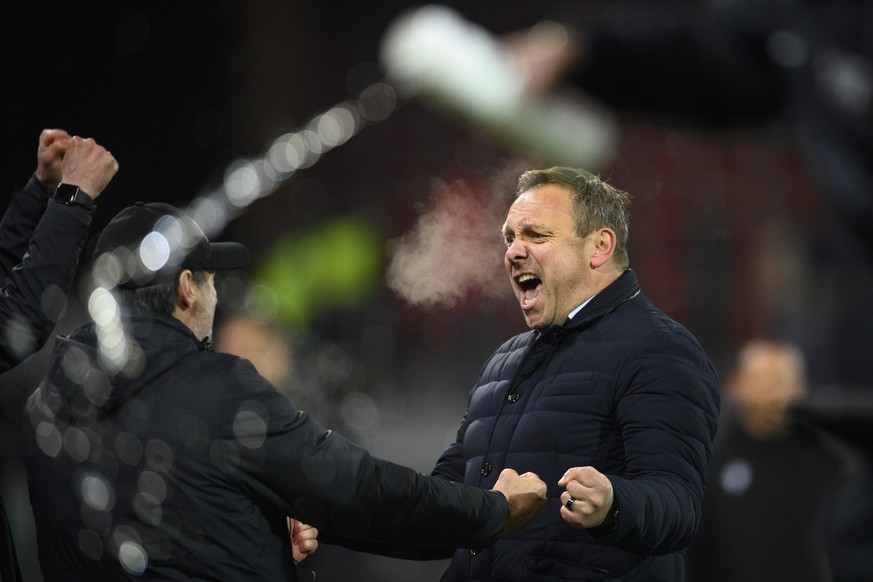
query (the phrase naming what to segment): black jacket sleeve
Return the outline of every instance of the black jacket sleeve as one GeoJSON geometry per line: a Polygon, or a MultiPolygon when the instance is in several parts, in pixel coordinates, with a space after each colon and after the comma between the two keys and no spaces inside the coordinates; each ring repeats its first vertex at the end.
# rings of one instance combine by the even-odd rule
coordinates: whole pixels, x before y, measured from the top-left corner
{"type": "Polygon", "coordinates": [[[52,192],[50,188],[32,176],[24,188],[14,193],[0,223],[0,274],[4,281],[13,268],[20,263],[26,251],[34,231],[45,209],[52,192]]]}
{"type": "MultiPolygon", "coordinates": [[[[421,561],[426,560],[446,559],[452,556],[456,547],[414,547],[408,544],[382,544],[340,537],[329,534],[325,535],[319,534],[319,540],[325,543],[344,546],[349,549],[396,558],[421,561]]],[[[466,462],[463,456],[463,438],[467,425],[466,416],[458,432],[457,440],[442,454],[431,474],[431,477],[460,484],[464,483],[464,471],[466,462]]],[[[460,546],[473,549],[473,546],[460,546]]],[[[474,546],[478,548],[484,546],[474,546]]]]}
{"type": "Polygon", "coordinates": [[[0,260],[3,279],[0,289],[0,372],[13,367],[43,346],[62,310],[72,282],[92,217],[92,210],[76,205],[69,206],[49,200],[46,187],[33,177],[24,190],[15,194],[0,226],[0,260]]]}
{"type": "Polygon", "coordinates": [[[240,463],[231,473],[241,489],[249,491],[265,505],[273,505],[285,514],[317,527],[323,535],[337,540],[364,541],[375,545],[431,548],[485,547],[493,544],[502,532],[508,513],[508,506],[502,494],[425,475],[414,470],[376,457],[337,433],[326,429],[306,413],[297,410],[289,399],[278,392],[249,365],[241,364],[233,375],[250,389],[239,394],[228,394],[222,407],[225,431],[237,437],[248,430],[240,419],[252,419],[252,446],[239,446],[240,463]]]}

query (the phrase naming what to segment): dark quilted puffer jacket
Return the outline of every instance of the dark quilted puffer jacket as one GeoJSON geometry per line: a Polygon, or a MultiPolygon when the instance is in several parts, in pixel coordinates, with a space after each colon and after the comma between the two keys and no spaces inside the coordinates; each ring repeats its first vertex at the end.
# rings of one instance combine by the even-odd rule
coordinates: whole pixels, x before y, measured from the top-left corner
{"type": "Polygon", "coordinates": [[[520,334],[502,345],[484,365],[456,439],[439,460],[433,474],[490,489],[503,468],[535,472],[549,484],[548,503],[534,524],[516,534],[503,536],[492,548],[457,550],[443,581],[541,581],[588,580],[681,581],[684,577],[683,554],[699,522],[706,471],[717,426],[719,399],[716,371],[693,335],[654,306],[640,291],[635,275],[630,269],[562,326],[520,334]],[[556,484],[568,467],[591,466],[610,477],[620,511],[614,528],[575,529],[562,520],[559,509],[562,490],[556,484]]]}

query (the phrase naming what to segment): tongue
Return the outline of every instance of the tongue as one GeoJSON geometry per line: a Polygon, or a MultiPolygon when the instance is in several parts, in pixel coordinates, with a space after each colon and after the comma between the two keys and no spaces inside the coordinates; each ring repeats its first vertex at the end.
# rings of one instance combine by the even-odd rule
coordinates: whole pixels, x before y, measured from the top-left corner
{"type": "Polygon", "coordinates": [[[521,298],[521,305],[523,308],[528,306],[533,303],[540,293],[541,289],[541,285],[537,285],[535,288],[522,291],[521,298]]]}

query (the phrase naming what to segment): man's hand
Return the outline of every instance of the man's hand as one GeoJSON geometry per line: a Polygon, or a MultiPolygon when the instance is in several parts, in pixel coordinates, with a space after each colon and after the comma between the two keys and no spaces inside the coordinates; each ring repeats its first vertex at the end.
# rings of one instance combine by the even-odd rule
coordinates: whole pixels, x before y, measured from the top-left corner
{"type": "Polygon", "coordinates": [[[535,474],[530,472],[520,475],[512,469],[507,468],[502,471],[493,489],[502,493],[506,498],[509,505],[509,514],[504,527],[504,533],[511,533],[519,530],[526,526],[535,519],[546,501],[546,484],[535,474]]]}
{"type": "Polygon", "coordinates": [[[61,129],[45,129],[40,133],[37,157],[37,167],[35,174],[39,181],[53,189],[57,187],[61,180],[62,172],[62,162],[70,137],[68,133],[61,129]]]}
{"type": "Polygon", "coordinates": [[[568,469],[558,483],[559,487],[563,487],[567,490],[561,494],[562,505],[560,509],[561,517],[573,527],[582,528],[590,528],[600,526],[606,518],[612,506],[614,498],[613,486],[607,477],[592,467],[588,466],[568,469]]]}
{"type": "Polygon", "coordinates": [[[95,201],[117,172],[119,167],[117,162],[110,152],[90,138],[83,138],[75,136],[69,140],[62,164],[62,182],[77,186],[95,201]]]}
{"type": "Polygon", "coordinates": [[[293,559],[297,564],[316,551],[318,544],[317,538],[318,530],[314,527],[303,523],[288,516],[287,521],[289,534],[292,547],[293,559]]]}
{"type": "Polygon", "coordinates": [[[509,55],[516,69],[524,78],[526,94],[538,97],[542,97],[551,93],[560,83],[582,54],[582,40],[557,22],[545,21],[525,30],[508,33],[502,37],[503,46],[509,55]]]}

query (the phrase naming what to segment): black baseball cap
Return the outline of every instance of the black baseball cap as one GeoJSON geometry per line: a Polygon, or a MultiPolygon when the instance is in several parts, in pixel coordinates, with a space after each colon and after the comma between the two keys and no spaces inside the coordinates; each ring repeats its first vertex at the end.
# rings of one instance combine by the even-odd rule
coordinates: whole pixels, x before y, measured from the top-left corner
{"type": "Polygon", "coordinates": [[[201,228],[184,212],[166,203],[137,203],[119,212],[106,226],[98,238],[94,251],[95,275],[99,282],[105,286],[133,289],[174,279],[183,269],[213,271],[235,269],[246,266],[251,258],[249,250],[243,244],[232,242],[210,242],[201,228]]]}

